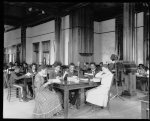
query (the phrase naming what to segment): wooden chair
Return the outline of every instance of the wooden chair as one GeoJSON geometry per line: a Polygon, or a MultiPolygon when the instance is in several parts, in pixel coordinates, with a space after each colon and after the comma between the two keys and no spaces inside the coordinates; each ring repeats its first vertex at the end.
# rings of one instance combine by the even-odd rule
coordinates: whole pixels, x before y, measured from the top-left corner
{"type": "Polygon", "coordinates": [[[35,98],[35,85],[34,87],[35,76],[32,76],[32,86],[33,94],[33,98],[35,98]]]}
{"type": "Polygon", "coordinates": [[[17,97],[17,95],[19,96],[19,101],[21,101],[21,97],[23,94],[23,87],[19,85],[13,85],[11,82],[11,80],[8,80],[8,91],[7,100],[10,102],[12,98],[16,97],[15,98],[17,97]],[[18,88],[19,91],[19,95],[17,94],[17,90],[18,88]],[[22,92],[22,93],[21,94],[21,92],[22,92]]]}
{"type": "Polygon", "coordinates": [[[8,87],[8,76],[7,72],[4,72],[3,70],[3,87],[6,88],[8,87]]]}
{"type": "Polygon", "coordinates": [[[106,107],[109,111],[110,109],[110,100],[111,100],[110,96],[111,92],[110,94],[111,90],[111,88],[113,84],[114,79],[114,75],[113,74],[110,87],[108,93],[108,98],[107,107],[106,107]]]}

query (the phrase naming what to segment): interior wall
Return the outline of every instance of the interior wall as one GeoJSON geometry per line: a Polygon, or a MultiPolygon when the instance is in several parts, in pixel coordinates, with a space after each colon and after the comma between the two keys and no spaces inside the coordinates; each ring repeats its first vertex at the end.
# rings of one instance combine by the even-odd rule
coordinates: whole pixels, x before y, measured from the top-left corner
{"type": "Polygon", "coordinates": [[[4,33],[4,48],[8,49],[7,50],[7,54],[9,54],[8,62],[14,61],[13,62],[15,61],[15,57],[12,57],[13,55],[11,54],[14,54],[15,56],[16,52],[16,48],[17,47],[13,46],[21,43],[21,28],[20,28],[10,31],[4,33]],[[11,59],[13,58],[13,60],[11,59]]]}
{"type": "Polygon", "coordinates": [[[4,33],[4,48],[7,47],[21,43],[21,28],[18,28],[18,29],[7,32],[4,33]]]}
{"type": "Polygon", "coordinates": [[[142,63],[143,65],[143,38],[144,40],[143,31],[144,33],[143,28],[144,30],[143,26],[144,28],[144,23],[143,19],[144,13],[142,12],[138,13],[137,14],[137,24],[136,29],[137,47],[138,48],[137,51],[138,49],[137,54],[137,64],[138,64],[142,63]]]}
{"type": "Polygon", "coordinates": [[[95,61],[97,65],[98,64],[101,62],[105,63],[104,64],[110,61],[111,61],[110,58],[111,54],[115,54],[115,19],[109,19],[111,20],[101,21],[103,22],[98,22],[94,21],[94,63],[95,61]]]}
{"type": "Polygon", "coordinates": [[[29,64],[31,64],[33,59],[33,43],[40,42],[39,45],[40,43],[39,48],[39,64],[43,63],[42,62],[42,47],[41,42],[44,41],[50,40],[50,49],[51,53],[50,58],[50,64],[53,64],[55,60],[54,59],[54,50],[51,50],[55,48],[51,46],[55,45],[53,43],[53,42],[55,39],[55,29],[54,24],[55,26],[55,21],[53,20],[54,21],[47,22],[43,24],[40,24],[40,25],[28,28],[27,27],[26,36],[26,62],[29,64]]]}

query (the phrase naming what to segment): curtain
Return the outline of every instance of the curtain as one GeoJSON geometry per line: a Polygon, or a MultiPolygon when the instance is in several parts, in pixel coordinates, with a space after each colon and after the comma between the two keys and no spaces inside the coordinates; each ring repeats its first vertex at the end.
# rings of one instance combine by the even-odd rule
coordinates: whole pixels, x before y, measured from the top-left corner
{"type": "Polygon", "coordinates": [[[91,6],[87,6],[87,7],[80,8],[75,10],[71,12],[70,17],[70,31],[69,50],[69,62],[74,62],[76,65],[78,61],[81,61],[86,59],[84,58],[90,57],[91,59],[94,51],[94,45],[93,28],[93,17],[92,8],[89,7],[91,6]]]}
{"type": "Polygon", "coordinates": [[[116,35],[116,39],[115,46],[116,54],[118,55],[119,59],[119,60],[123,60],[123,15],[122,14],[116,17],[116,29],[115,27],[116,35]]]}
{"type": "Polygon", "coordinates": [[[125,61],[136,62],[136,51],[137,53],[136,47],[135,32],[135,22],[134,24],[135,20],[135,3],[124,3],[124,7],[123,20],[123,60],[125,61]]]}
{"type": "Polygon", "coordinates": [[[144,65],[146,65],[147,66],[149,62],[149,40],[150,42],[149,33],[150,28],[149,30],[150,26],[149,28],[150,24],[150,18],[149,20],[150,13],[149,12],[150,8],[148,3],[145,3],[144,18],[144,45],[143,49],[144,47],[143,55],[143,59],[144,65]]]}

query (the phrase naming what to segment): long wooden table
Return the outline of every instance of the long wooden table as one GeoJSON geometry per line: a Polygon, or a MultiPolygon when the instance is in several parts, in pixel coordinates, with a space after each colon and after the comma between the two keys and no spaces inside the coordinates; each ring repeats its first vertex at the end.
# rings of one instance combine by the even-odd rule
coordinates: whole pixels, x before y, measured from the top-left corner
{"type": "Polygon", "coordinates": [[[67,84],[61,83],[60,84],[56,83],[53,84],[53,87],[56,88],[60,89],[64,91],[64,118],[68,118],[68,111],[69,97],[69,90],[79,89],[80,94],[79,92],[79,94],[80,98],[79,96],[80,102],[80,107],[84,105],[85,99],[85,91],[84,89],[86,88],[95,87],[101,84],[99,83],[101,82],[89,82],[91,83],[87,82],[81,82],[77,83],[71,83],[67,84]]]}

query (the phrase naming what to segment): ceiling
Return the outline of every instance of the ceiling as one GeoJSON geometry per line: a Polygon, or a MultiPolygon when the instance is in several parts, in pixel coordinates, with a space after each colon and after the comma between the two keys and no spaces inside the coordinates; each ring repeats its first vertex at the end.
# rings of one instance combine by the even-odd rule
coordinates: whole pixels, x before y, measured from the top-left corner
{"type": "Polygon", "coordinates": [[[92,3],[88,2],[12,2],[4,1],[4,25],[7,25],[6,27],[10,29],[11,28],[12,30],[12,27],[8,27],[8,25],[12,26],[17,27],[22,26],[20,25],[32,26],[51,20],[57,17],[57,16],[61,16],[66,15],[71,11],[78,8],[86,6],[91,6],[93,13],[94,20],[100,21],[101,20],[114,17],[115,16],[123,13],[123,3],[114,3],[112,2],[108,3],[96,2],[92,3]]]}

